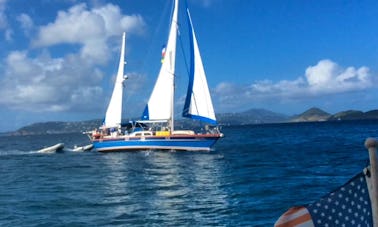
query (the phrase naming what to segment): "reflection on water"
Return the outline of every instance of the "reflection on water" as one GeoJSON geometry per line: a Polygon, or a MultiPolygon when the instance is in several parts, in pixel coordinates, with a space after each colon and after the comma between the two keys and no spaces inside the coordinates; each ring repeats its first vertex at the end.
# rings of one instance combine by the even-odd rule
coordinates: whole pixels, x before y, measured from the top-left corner
{"type": "Polygon", "coordinates": [[[226,194],[222,189],[220,179],[222,175],[222,156],[210,153],[172,152],[159,152],[154,152],[118,153],[103,155],[104,169],[109,174],[103,173],[103,178],[105,199],[101,202],[108,207],[107,214],[117,220],[119,224],[125,222],[130,223],[130,219],[134,219],[134,221],[141,221],[141,216],[145,224],[150,223],[150,224],[165,220],[172,224],[216,223],[222,213],[226,213],[228,209],[226,194]]]}

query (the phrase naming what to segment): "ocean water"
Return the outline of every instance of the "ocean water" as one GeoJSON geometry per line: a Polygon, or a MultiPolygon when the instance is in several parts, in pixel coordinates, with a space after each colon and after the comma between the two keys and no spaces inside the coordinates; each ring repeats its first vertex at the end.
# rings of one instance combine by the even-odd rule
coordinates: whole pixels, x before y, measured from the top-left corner
{"type": "Polygon", "coordinates": [[[65,143],[66,147],[88,144],[88,139],[84,135],[78,134],[0,137],[0,226],[251,226],[272,226],[276,219],[291,206],[305,204],[316,200],[344,183],[368,164],[368,154],[364,144],[366,137],[378,137],[378,121],[351,121],[349,122],[336,122],[277,124],[223,127],[225,138],[221,139],[211,152],[175,152],[151,151],[104,153],[92,152],[70,152],[47,154],[36,153],[35,150],[61,142],[65,143]]]}

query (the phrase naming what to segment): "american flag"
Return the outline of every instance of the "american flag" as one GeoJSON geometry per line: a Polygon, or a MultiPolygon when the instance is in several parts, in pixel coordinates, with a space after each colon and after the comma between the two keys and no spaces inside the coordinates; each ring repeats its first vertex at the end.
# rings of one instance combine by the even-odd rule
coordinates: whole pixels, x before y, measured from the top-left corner
{"type": "Polygon", "coordinates": [[[329,194],[317,201],[308,205],[291,208],[280,217],[275,223],[275,227],[309,227],[316,226],[329,227],[338,226],[342,227],[355,226],[373,226],[371,201],[369,195],[369,190],[367,185],[366,174],[362,172],[350,180],[345,184],[329,194]]]}

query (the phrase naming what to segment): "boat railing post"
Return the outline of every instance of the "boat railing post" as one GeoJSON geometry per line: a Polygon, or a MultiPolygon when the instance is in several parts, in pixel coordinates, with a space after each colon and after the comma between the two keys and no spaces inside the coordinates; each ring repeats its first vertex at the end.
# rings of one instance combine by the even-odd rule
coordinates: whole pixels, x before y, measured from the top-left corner
{"type": "Polygon", "coordinates": [[[369,188],[372,208],[372,212],[373,224],[374,227],[378,227],[378,169],[377,152],[378,142],[376,139],[372,138],[368,138],[365,142],[365,147],[368,149],[370,162],[370,185],[368,185],[369,188]]]}

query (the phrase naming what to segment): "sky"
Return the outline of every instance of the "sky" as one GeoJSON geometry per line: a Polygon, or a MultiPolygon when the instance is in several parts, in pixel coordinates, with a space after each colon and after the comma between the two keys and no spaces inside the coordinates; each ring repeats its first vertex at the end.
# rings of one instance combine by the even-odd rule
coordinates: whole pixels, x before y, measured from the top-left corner
{"type": "MultiPolygon", "coordinates": [[[[312,107],[318,107],[330,113],[353,109],[366,111],[378,108],[378,1],[374,0],[278,0],[188,0],[192,18],[207,75],[208,82],[216,113],[240,112],[253,108],[261,108],[289,115],[301,113],[312,107]]],[[[31,123],[45,121],[77,121],[103,118],[111,94],[118,63],[122,33],[126,31],[126,73],[129,77],[125,85],[124,104],[124,118],[140,116],[148,99],[160,68],[161,48],[166,42],[172,1],[164,0],[43,0],[30,1],[20,0],[0,0],[0,132],[14,130],[31,123]]],[[[185,69],[177,71],[177,86],[176,98],[181,106],[186,87],[177,88],[187,80],[185,69]]],[[[183,41],[186,27],[180,24],[180,36],[183,41]]],[[[177,49],[185,49],[184,45],[180,43],[177,49]]],[[[185,66],[185,62],[177,65],[185,66]]]]}

